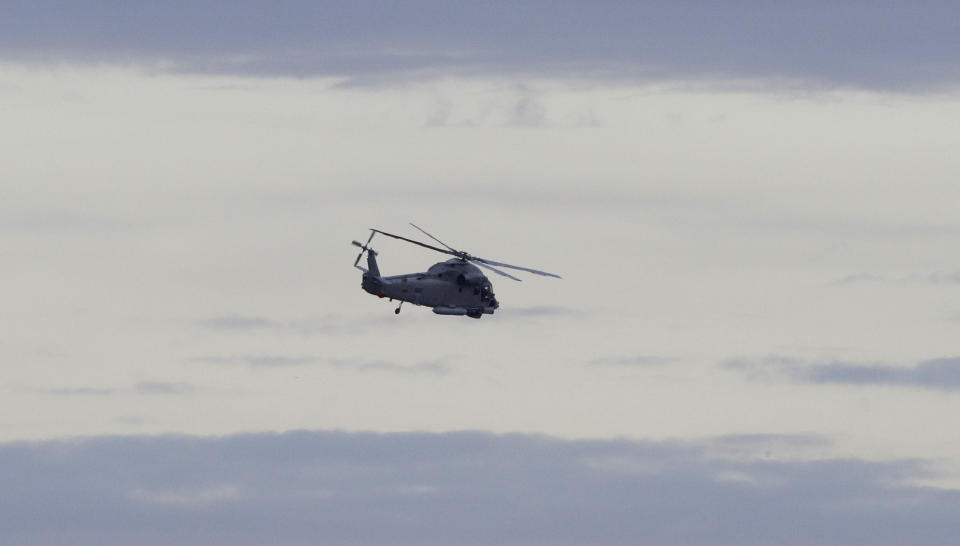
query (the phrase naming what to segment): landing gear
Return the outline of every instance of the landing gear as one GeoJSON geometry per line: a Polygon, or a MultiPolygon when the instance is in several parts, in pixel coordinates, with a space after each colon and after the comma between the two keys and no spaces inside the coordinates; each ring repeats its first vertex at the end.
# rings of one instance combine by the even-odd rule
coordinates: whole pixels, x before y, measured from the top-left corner
{"type": "Polygon", "coordinates": [[[395,314],[399,314],[401,309],[402,304],[403,302],[401,301],[397,308],[394,310],[395,314]]]}

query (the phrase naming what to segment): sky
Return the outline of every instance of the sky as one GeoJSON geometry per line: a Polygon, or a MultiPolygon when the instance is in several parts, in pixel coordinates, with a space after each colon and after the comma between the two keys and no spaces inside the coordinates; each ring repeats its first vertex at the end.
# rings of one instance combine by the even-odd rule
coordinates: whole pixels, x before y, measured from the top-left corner
{"type": "MultiPolygon", "coordinates": [[[[960,242],[960,166],[953,127],[960,118],[960,13],[948,2],[669,3],[625,2],[172,2],[159,4],[83,1],[0,4],[0,444],[0,524],[8,544],[114,543],[301,544],[944,544],[960,514],[960,442],[950,418],[960,407],[960,264],[952,251],[960,242]],[[382,301],[362,292],[351,240],[366,240],[369,227],[418,238],[409,221],[473,255],[558,273],[564,278],[492,279],[501,308],[479,320],[435,315],[428,309],[382,301]]],[[[384,275],[421,271],[447,257],[384,237],[373,238],[384,275]]]]}

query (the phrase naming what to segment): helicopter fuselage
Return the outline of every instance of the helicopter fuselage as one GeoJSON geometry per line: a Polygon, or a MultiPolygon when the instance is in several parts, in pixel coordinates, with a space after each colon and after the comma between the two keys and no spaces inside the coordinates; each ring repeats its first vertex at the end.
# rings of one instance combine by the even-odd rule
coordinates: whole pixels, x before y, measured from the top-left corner
{"type": "Polygon", "coordinates": [[[443,315],[459,315],[479,318],[484,314],[492,314],[500,306],[493,294],[491,282],[478,268],[466,261],[456,258],[434,264],[425,272],[380,277],[374,253],[368,255],[369,269],[364,272],[361,285],[365,291],[379,297],[411,303],[415,305],[431,307],[435,313],[443,315]]]}
{"type": "Polygon", "coordinates": [[[464,251],[454,249],[416,225],[411,225],[444,247],[443,248],[372,228],[366,244],[352,240],[353,245],[361,249],[353,265],[363,272],[362,287],[367,293],[400,301],[395,313],[399,314],[402,303],[409,302],[415,305],[431,307],[436,314],[467,316],[478,319],[485,314],[493,314],[499,306],[492,290],[492,284],[477,266],[516,281],[522,280],[499,268],[507,268],[560,279],[559,275],[531,268],[504,263],[472,255],[464,251]],[[444,262],[436,263],[425,272],[382,277],[376,260],[377,252],[369,246],[373,238],[378,233],[394,239],[400,240],[455,257],[444,262]],[[363,268],[359,263],[364,254],[367,254],[367,268],[363,268]]]}

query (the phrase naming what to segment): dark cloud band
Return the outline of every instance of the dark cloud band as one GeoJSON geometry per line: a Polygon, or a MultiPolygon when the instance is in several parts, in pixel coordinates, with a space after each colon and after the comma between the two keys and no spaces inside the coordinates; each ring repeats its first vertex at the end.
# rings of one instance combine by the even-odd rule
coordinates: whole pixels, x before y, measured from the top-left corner
{"type": "Polygon", "coordinates": [[[436,71],[639,79],[688,78],[768,78],[799,81],[804,85],[837,85],[900,90],[950,85],[960,79],[958,9],[952,2],[899,3],[811,1],[800,4],[759,2],[486,2],[480,3],[419,0],[411,2],[282,0],[277,2],[118,2],[106,0],[7,2],[0,9],[0,57],[13,59],[172,63],[176,70],[261,75],[326,75],[356,78],[382,78],[436,71]]]}
{"type": "Polygon", "coordinates": [[[407,434],[295,432],[284,434],[250,434],[225,437],[107,437],[82,440],[0,444],[0,523],[6,544],[248,544],[652,544],[945,544],[954,541],[960,498],[957,492],[904,485],[905,481],[932,477],[918,461],[870,462],[856,460],[780,461],[767,457],[717,458],[706,455],[712,448],[779,452],[811,443],[810,437],[741,436],[698,443],[564,440],[539,436],[498,436],[485,433],[407,434]]]}
{"type": "Polygon", "coordinates": [[[911,366],[895,366],[882,364],[847,362],[815,363],[795,359],[772,357],[755,360],[728,360],[722,364],[725,368],[743,371],[755,376],[777,375],[804,382],[827,384],[870,385],[884,385],[933,389],[953,391],[960,390],[960,357],[942,358],[923,361],[911,366]]]}

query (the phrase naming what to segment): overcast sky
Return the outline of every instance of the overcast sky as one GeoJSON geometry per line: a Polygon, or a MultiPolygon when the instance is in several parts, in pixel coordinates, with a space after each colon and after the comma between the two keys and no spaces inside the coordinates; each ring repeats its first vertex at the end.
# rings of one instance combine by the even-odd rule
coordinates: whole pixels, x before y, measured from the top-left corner
{"type": "MultiPolygon", "coordinates": [[[[720,9],[717,4],[567,3],[203,2],[148,4],[91,2],[11,2],[0,7],[0,449],[3,484],[0,518],[15,544],[236,543],[693,544],[943,544],[959,516],[960,442],[950,417],[960,409],[960,244],[957,68],[960,13],[949,3],[744,3],[720,9]],[[493,278],[501,309],[478,321],[392,304],[362,292],[351,240],[366,238],[370,226],[415,238],[410,221],[474,255],[559,273],[562,280],[523,275],[523,282],[493,278]]],[[[444,257],[392,239],[374,238],[384,274],[421,271],[444,257]]]]}

